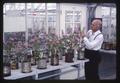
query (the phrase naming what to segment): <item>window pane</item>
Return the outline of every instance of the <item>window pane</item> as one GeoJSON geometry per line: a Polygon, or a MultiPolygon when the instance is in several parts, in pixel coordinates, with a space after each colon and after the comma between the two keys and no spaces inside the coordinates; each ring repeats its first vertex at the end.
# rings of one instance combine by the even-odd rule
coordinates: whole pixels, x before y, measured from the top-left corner
{"type": "Polygon", "coordinates": [[[106,15],[110,15],[110,8],[108,7],[102,7],[102,15],[105,16],[106,15]]]}
{"type": "Polygon", "coordinates": [[[56,7],[56,3],[47,3],[47,9],[49,10],[53,10],[54,9],[55,11],[56,7]]]}
{"type": "Polygon", "coordinates": [[[65,22],[72,22],[73,18],[73,11],[66,11],[65,14],[65,22]]]}
{"type": "Polygon", "coordinates": [[[74,21],[76,22],[80,22],[80,16],[81,12],[79,11],[75,11],[74,16],[74,21]]]}

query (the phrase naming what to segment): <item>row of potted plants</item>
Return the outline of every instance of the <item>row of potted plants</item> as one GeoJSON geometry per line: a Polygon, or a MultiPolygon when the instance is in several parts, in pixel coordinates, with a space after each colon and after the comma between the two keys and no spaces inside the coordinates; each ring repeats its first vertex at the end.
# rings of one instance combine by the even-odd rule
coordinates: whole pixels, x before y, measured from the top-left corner
{"type": "Polygon", "coordinates": [[[46,69],[47,67],[47,63],[48,61],[51,65],[55,66],[59,65],[59,60],[62,60],[64,55],[65,57],[65,62],[74,62],[73,57],[74,59],[74,53],[75,49],[77,49],[78,55],[78,60],[80,59],[84,59],[83,53],[84,53],[83,47],[81,46],[81,42],[80,42],[76,44],[75,38],[74,34],[70,34],[69,36],[65,36],[65,34],[62,38],[58,38],[57,35],[53,34],[53,33],[48,35],[45,33],[38,33],[29,41],[32,43],[25,43],[25,44],[21,46],[21,49],[17,50],[17,47],[20,47],[20,44],[18,46],[14,46],[14,42],[11,40],[9,43],[5,44],[4,45],[3,61],[4,65],[4,76],[9,76],[11,72],[10,73],[11,69],[19,69],[19,63],[21,63],[21,72],[24,73],[32,72],[31,67],[31,65],[37,65],[37,68],[40,69],[46,69]],[[49,60],[49,56],[50,57],[50,61],[49,60]]]}

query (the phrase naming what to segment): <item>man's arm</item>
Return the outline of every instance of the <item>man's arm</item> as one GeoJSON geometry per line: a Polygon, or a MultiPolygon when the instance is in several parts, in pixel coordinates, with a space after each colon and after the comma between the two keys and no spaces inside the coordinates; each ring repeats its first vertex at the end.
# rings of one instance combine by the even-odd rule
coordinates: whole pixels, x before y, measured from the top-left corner
{"type": "Polygon", "coordinates": [[[83,41],[88,49],[92,49],[98,45],[100,42],[102,45],[103,41],[103,35],[99,35],[94,41],[90,42],[86,36],[85,38],[84,36],[83,41]]]}

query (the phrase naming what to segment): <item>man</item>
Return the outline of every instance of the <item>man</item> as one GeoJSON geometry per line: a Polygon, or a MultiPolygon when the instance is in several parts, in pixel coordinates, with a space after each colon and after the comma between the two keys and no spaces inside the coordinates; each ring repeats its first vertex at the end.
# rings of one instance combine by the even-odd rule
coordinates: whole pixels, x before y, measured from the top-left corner
{"type": "Polygon", "coordinates": [[[103,40],[103,36],[100,30],[102,24],[101,20],[97,19],[96,19],[92,21],[91,30],[88,31],[86,35],[83,33],[82,32],[83,41],[85,45],[85,58],[88,58],[90,61],[87,63],[85,63],[85,76],[86,80],[94,80],[92,79],[96,80],[99,80],[99,73],[98,75],[99,64],[101,60],[101,57],[99,51],[100,50],[104,39],[103,40]]]}

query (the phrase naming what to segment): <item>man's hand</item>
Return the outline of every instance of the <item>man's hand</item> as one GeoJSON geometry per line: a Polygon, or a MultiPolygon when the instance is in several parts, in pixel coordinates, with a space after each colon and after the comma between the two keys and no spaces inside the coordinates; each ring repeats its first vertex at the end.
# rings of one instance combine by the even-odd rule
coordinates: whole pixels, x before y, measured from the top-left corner
{"type": "Polygon", "coordinates": [[[86,35],[84,32],[85,31],[82,31],[81,33],[80,31],[80,35],[83,39],[86,35]]]}

